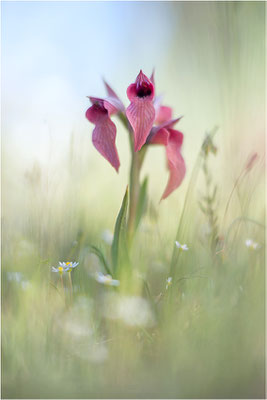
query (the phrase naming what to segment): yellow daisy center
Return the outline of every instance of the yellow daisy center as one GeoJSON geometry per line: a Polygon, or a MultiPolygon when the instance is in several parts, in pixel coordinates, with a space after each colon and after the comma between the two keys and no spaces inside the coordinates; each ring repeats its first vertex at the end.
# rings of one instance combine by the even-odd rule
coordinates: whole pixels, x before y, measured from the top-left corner
{"type": "Polygon", "coordinates": [[[106,275],[106,284],[109,285],[112,283],[112,277],[110,275],[106,275]]]}

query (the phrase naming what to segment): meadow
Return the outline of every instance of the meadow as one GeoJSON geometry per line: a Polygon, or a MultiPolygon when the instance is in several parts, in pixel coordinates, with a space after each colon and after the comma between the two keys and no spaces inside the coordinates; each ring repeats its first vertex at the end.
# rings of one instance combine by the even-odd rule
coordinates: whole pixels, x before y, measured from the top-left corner
{"type": "MultiPolygon", "coordinates": [[[[158,204],[149,199],[131,250],[131,263],[116,274],[122,285],[115,287],[97,282],[94,275],[96,271],[107,272],[92,246],[96,246],[109,263],[111,258],[111,229],[115,224],[115,217],[101,213],[102,218],[88,207],[84,198],[73,184],[73,167],[66,172],[61,194],[51,183],[48,192],[46,177],[36,164],[25,176],[25,192],[23,196],[27,205],[27,219],[22,226],[14,220],[9,231],[3,222],[2,283],[2,394],[4,398],[234,398],[263,398],[264,394],[264,205],[262,192],[263,178],[261,162],[258,158],[244,165],[239,182],[235,186],[225,215],[225,206],[218,207],[219,195],[215,195],[206,209],[199,203],[207,194],[201,178],[205,177],[204,163],[208,174],[217,157],[210,152],[206,155],[201,151],[188,185],[186,198],[183,206],[173,212],[172,223],[167,224],[157,210],[158,204]],[[50,270],[52,265],[57,266],[59,260],[80,262],[71,273],[72,287],[67,272],[61,278],[50,270]],[[188,251],[180,251],[175,244],[176,239],[187,244],[188,251]],[[166,280],[170,275],[174,280],[168,288],[166,280]],[[199,182],[204,193],[198,194],[199,182]],[[257,246],[246,243],[250,238],[257,246]]],[[[70,152],[66,159],[66,165],[71,165],[70,152]]],[[[210,176],[210,185],[216,185],[214,177],[210,176]]],[[[78,186],[87,185],[85,178],[78,186]]]]}
{"type": "MultiPolygon", "coordinates": [[[[124,114],[117,113],[111,120],[116,124],[121,167],[119,175],[93,147],[91,136],[95,122],[86,120],[84,114],[89,106],[107,113],[101,99],[79,104],[78,116],[83,125],[64,125],[62,110],[51,95],[46,107],[58,108],[55,114],[57,125],[44,122],[40,97],[24,103],[41,125],[19,123],[24,105],[14,114],[15,101],[5,65],[2,159],[2,253],[1,285],[2,315],[2,398],[265,398],[265,192],[264,116],[263,4],[238,4],[187,5],[161,5],[129,5],[139,16],[141,7],[155,7],[157,16],[162,7],[167,16],[182,14],[181,27],[165,53],[177,55],[168,58],[155,74],[157,95],[166,90],[166,104],[172,104],[178,116],[184,115],[178,126],[185,138],[181,152],[186,166],[185,178],[166,199],[160,200],[168,178],[164,148],[145,142],[141,150],[134,152],[134,136],[124,114]],[[48,142],[45,160],[40,160],[44,136],[54,139],[48,142]],[[24,156],[29,150],[36,151],[31,159],[24,156]],[[19,121],[17,131],[10,121],[19,121]],[[136,175],[136,164],[141,168],[136,175]]],[[[120,97],[140,70],[134,66],[118,80],[120,97]]],[[[101,67],[90,77],[92,88],[101,83],[101,67]]],[[[151,96],[150,86],[144,86],[138,96],[151,96]]],[[[93,94],[87,88],[82,88],[83,97],[93,94]]],[[[115,155],[109,162],[117,166],[115,155]]]]}

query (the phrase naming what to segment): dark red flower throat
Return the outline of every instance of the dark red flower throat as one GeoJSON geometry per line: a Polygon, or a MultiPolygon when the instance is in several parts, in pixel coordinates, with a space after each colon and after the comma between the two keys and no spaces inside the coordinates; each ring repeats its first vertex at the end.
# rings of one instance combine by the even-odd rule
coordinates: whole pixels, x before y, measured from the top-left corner
{"type": "Polygon", "coordinates": [[[144,97],[149,96],[154,93],[154,87],[152,83],[142,72],[142,69],[136,79],[136,95],[140,98],[144,97]]]}

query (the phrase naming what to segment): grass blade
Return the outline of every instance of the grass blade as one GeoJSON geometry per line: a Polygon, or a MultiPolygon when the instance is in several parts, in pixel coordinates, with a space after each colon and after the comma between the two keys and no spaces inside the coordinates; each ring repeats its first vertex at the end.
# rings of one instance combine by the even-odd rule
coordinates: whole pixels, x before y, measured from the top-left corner
{"type": "Polygon", "coordinates": [[[111,248],[112,261],[114,274],[119,265],[123,259],[126,260],[128,259],[127,232],[127,212],[128,208],[129,196],[128,185],[123,199],[123,201],[119,213],[117,217],[115,227],[114,236],[111,248]]]}
{"type": "Polygon", "coordinates": [[[105,269],[108,274],[112,275],[111,271],[106,260],[104,255],[100,249],[93,245],[90,245],[91,252],[97,256],[102,265],[105,269]]]}
{"type": "Polygon", "coordinates": [[[139,199],[138,201],[136,214],[135,229],[136,231],[138,227],[141,220],[141,219],[145,213],[147,206],[147,191],[148,177],[146,177],[143,182],[140,189],[139,199]]]}

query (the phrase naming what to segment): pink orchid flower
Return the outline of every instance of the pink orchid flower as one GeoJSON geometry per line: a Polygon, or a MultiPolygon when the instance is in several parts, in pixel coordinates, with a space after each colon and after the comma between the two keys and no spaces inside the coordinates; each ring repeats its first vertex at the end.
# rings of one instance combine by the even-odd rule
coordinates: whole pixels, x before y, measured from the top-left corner
{"type": "Polygon", "coordinates": [[[107,90],[108,96],[106,99],[92,97],[88,97],[93,105],[86,111],[86,118],[95,125],[92,136],[92,141],[95,147],[103,157],[108,160],[118,173],[120,163],[115,142],[116,136],[116,126],[111,120],[110,115],[125,111],[124,110],[124,106],[116,94],[105,81],[104,81],[107,90]]]}
{"type": "Polygon", "coordinates": [[[162,124],[172,119],[172,108],[167,106],[162,106],[160,105],[157,109],[155,106],[156,110],[155,124],[158,125],[162,124]]]}
{"type": "Polygon", "coordinates": [[[161,105],[161,96],[155,97],[155,92],[154,71],[149,79],[141,70],[137,77],[135,82],[128,87],[127,92],[128,97],[131,103],[125,111],[124,105],[116,94],[105,81],[108,97],[104,99],[92,97],[88,97],[93,105],[86,112],[87,119],[95,125],[92,140],[95,147],[110,163],[118,173],[120,163],[115,143],[116,135],[116,126],[111,120],[111,115],[118,114],[126,116],[132,128],[134,137],[134,150],[139,151],[145,145],[152,145],[157,144],[164,145],[166,149],[167,165],[170,173],[167,185],[162,197],[163,200],[170,195],[175,189],[179,187],[184,178],[186,170],[185,163],[181,153],[181,149],[183,141],[183,135],[180,131],[173,129],[174,125],[182,118],[172,119],[172,108],[161,105]]]}
{"type": "MultiPolygon", "coordinates": [[[[166,188],[162,196],[161,200],[169,196],[174,190],[180,186],[185,175],[186,169],[184,160],[181,154],[181,149],[183,141],[183,133],[172,128],[182,117],[172,120],[172,108],[161,104],[162,100],[162,96],[158,96],[154,98],[155,118],[154,125],[147,139],[147,144],[160,144],[166,147],[167,164],[170,174],[166,188]]],[[[154,74],[154,70],[150,79],[152,81],[155,89],[154,74]]]]}
{"type": "Polygon", "coordinates": [[[173,129],[173,126],[182,118],[178,118],[173,120],[166,120],[172,113],[171,107],[162,107],[162,108],[158,115],[158,121],[162,122],[161,124],[152,128],[151,132],[147,141],[148,144],[157,144],[164,145],[166,148],[167,165],[170,173],[168,182],[165,190],[163,194],[161,199],[164,199],[170,195],[174,190],[180,186],[185,175],[186,169],[184,160],[181,154],[181,149],[183,141],[183,135],[180,131],[173,129]]]}
{"type": "Polygon", "coordinates": [[[126,115],[132,127],[134,135],[134,150],[138,152],[145,143],[153,125],[155,118],[155,109],[153,103],[155,89],[154,91],[153,77],[151,81],[141,70],[137,77],[135,82],[128,87],[127,91],[127,95],[130,101],[131,102],[126,111],[126,115]]]}

